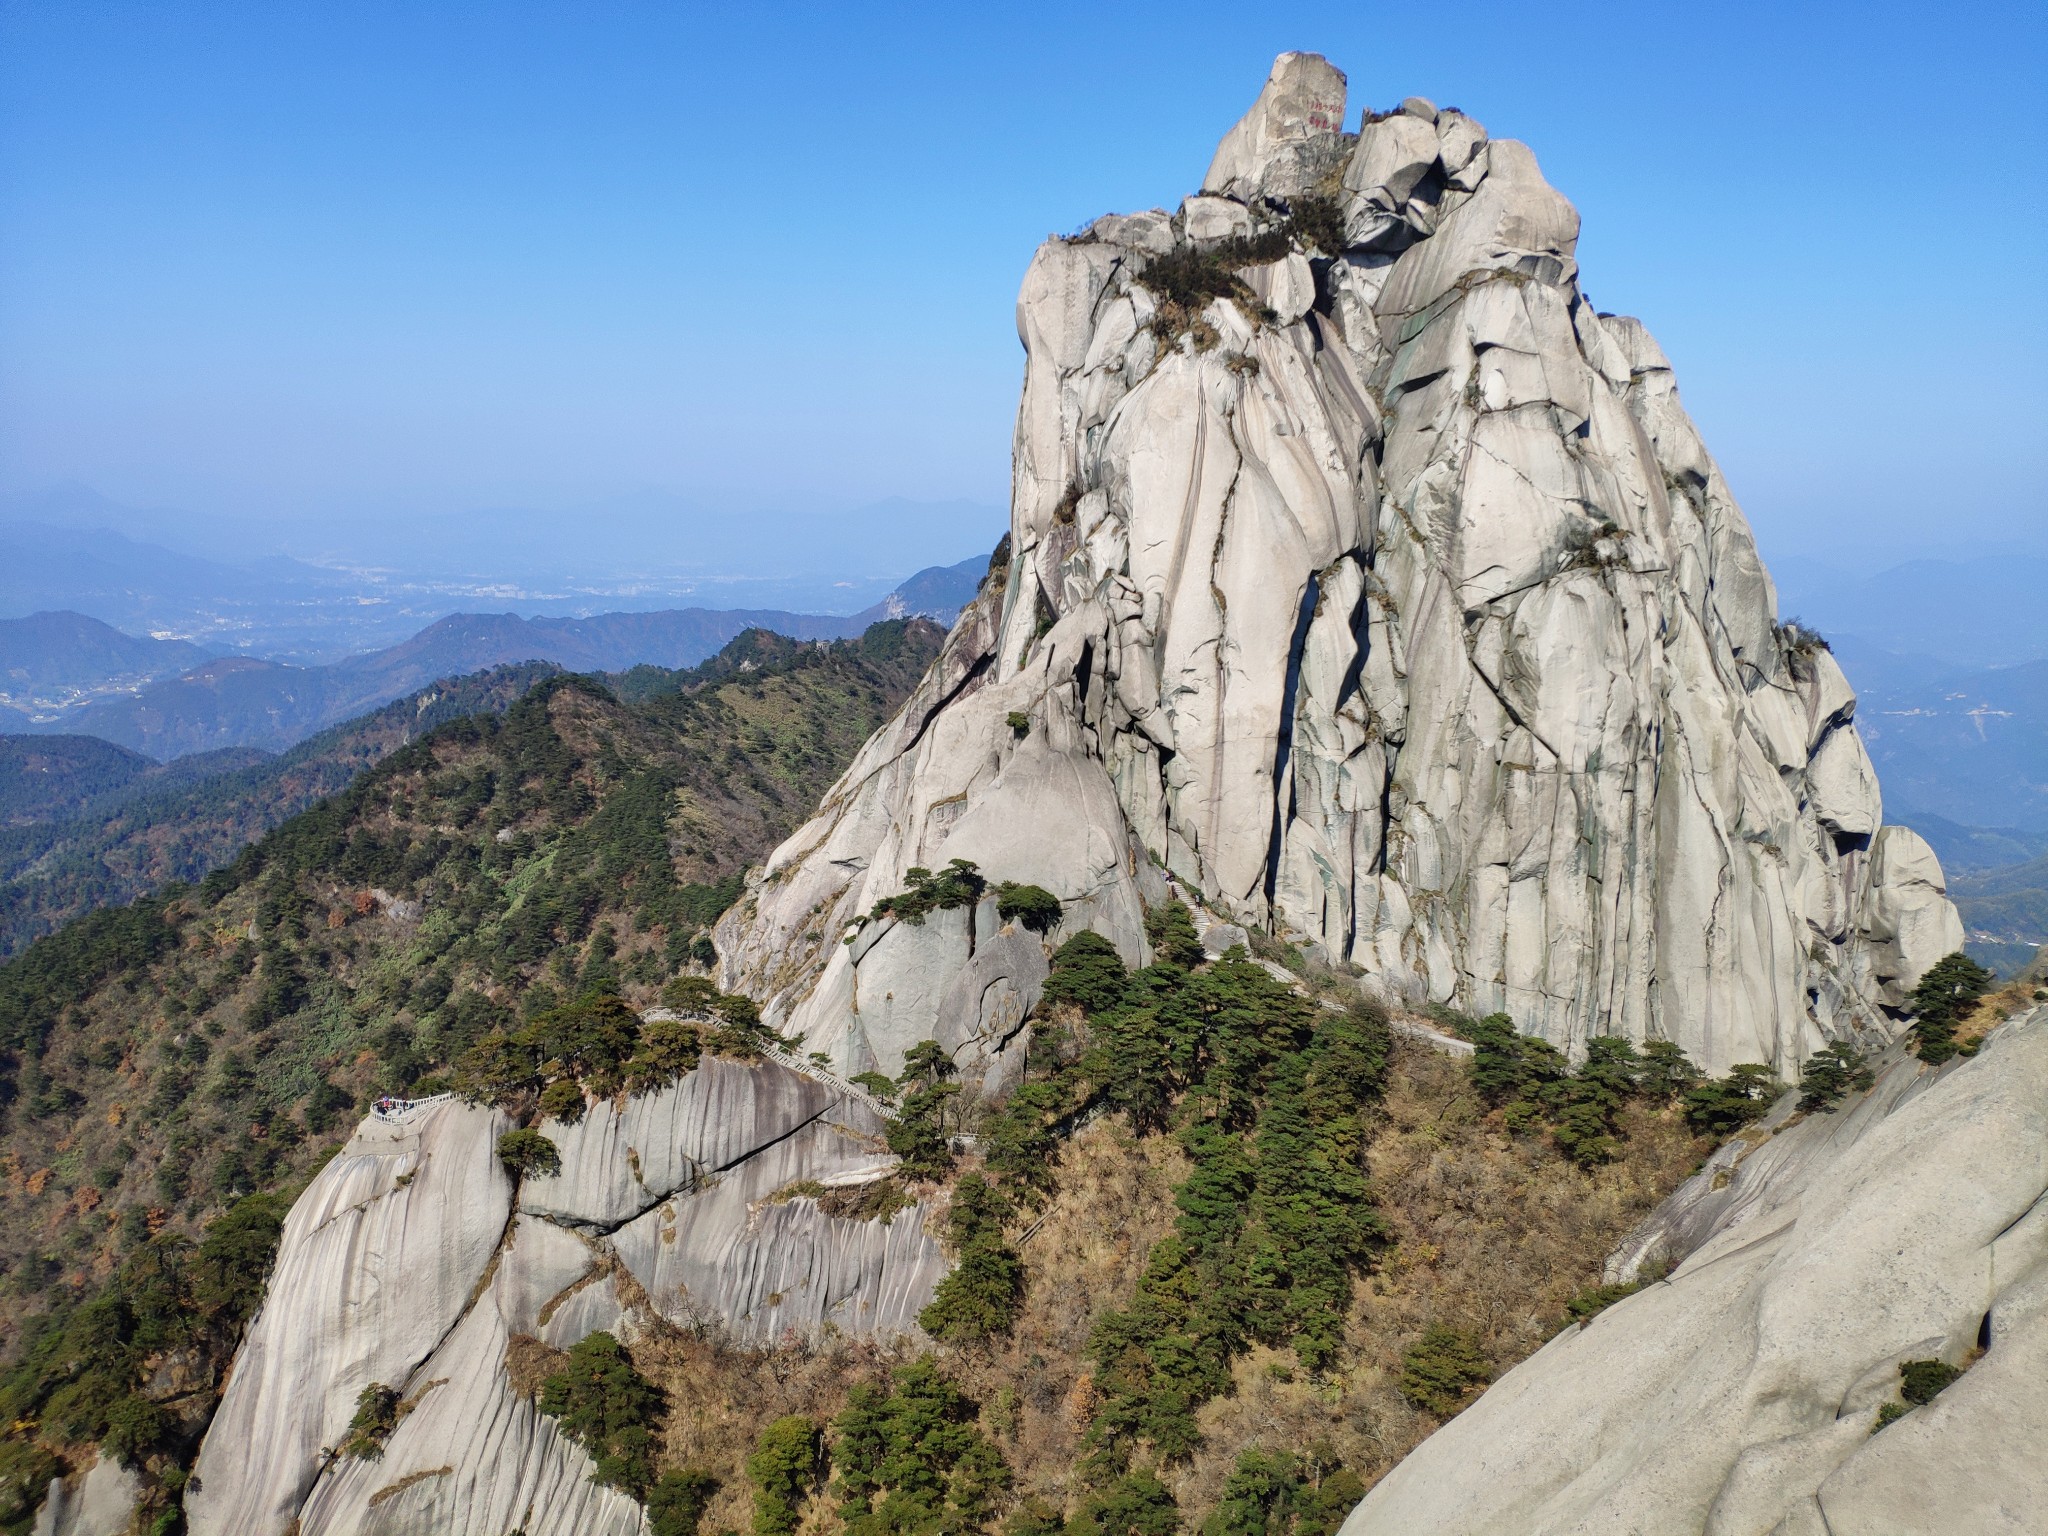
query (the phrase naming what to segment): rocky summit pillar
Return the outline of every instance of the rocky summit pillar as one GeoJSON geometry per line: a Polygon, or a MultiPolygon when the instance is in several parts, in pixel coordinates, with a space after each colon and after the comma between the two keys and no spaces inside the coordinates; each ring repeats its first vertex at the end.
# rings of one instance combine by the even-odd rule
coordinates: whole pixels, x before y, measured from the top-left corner
{"type": "Polygon", "coordinates": [[[1247,201],[1258,196],[1292,196],[1310,190],[1325,167],[1345,123],[1347,82],[1345,75],[1318,54],[1290,52],[1279,56],[1255,105],[1221,141],[1202,185],[1202,190],[1247,201]]]}
{"type": "Polygon", "coordinates": [[[1680,404],[1671,364],[1641,321],[1595,311],[1580,288],[1577,211],[1546,182],[1530,148],[1415,96],[1343,133],[1345,77],[1319,56],[1287,53],[1181,206],[1107,217],[1036,252],[1017,301],[1027,365],[1015,432],[1009,554],[962,617],[932,675],[720,924],[725,977],[846,1071],[893,1070],[910,1043],[934,1037],[998,1079],[1045,970],[1047,945],[987,906],[904,923],[885,905],[916,869],[969,860],[986,880],[1036,884],[1063,901],[1064,934],[1093,927],[1136,963],[1147,957],[1142,910],[1173,885],[1212,911],[1359,970],[1364,985],[1396,1001],[1505,1013],[1570,1052],[1594,1034],[1675,1041],[1705,1068],[1764,1061],[1789,1078],[1828,1039],[1881,1043],[1906,987],[1962,937],[1931,852],[1909,829],[1885,826],[1851,691],[1824,644],[1777,618],[1775,592],[1734,495],[1680,404]]]}

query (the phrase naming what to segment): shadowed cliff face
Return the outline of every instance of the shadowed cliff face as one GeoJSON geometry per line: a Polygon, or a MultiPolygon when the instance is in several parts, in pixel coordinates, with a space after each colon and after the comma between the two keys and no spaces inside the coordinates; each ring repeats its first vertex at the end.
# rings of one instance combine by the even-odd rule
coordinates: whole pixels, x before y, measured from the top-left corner
{"type": "Polygon", "coordinates": [[[1141,957],[1141,908],[1169,875],[1216,910],[1357,964],[1389,996],[1495,1011],[1569,1048],[1595,1032],[1674,1040],[1710,1069],[1761,1060],[1788,1074],[1825,1039],[1888,1029],[1878,1008],[1962,938],[1935,859],[1913,832],[1882,826],[1877,783],[1852,720],[1855,699],[1828,652],[1777,626],[1774,592],[1742,515],[1677,399],[1670,365],[1639,321],[1593,313],[1578,288],[1576,212],[1543,180],[1529,149],[1418,99],[1343,136],[1344,77],[1315,55],[1283,55],[1254,110],[1224,141],[1203,191],[1177,209],[1111,217],[1038,250],[1017,303],[1027,367],[1015,438],[1010,565],[963,616],[935,673],[782,850],[720,931],[727,976],[846,1068],[892,1067],[916,1038],[990,1051],[989,1034],[870,984],[916,943],[933,1000],[980,954],[899,928],[840,944],[848,924],[920,867],[971,858],[988,877],[1041,884],[1068,901],[1067,931],[1090,925],[1141,957]]]}

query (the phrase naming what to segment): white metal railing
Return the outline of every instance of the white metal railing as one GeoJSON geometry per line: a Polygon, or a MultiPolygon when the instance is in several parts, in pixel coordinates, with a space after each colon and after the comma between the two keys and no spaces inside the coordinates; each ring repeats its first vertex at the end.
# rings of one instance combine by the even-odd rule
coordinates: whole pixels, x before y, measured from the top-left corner
{"type": "Polygon", "coordinates": [[[416,1099],[410,1099],[393,1096],[381,1097],[373,1103],[371,1112],[376,1118],[387,1121],[394,1121],[409,1115],[416,1110],[449,1101],[453,1098],[453,1094],[446,1092],[416,1099]]]}

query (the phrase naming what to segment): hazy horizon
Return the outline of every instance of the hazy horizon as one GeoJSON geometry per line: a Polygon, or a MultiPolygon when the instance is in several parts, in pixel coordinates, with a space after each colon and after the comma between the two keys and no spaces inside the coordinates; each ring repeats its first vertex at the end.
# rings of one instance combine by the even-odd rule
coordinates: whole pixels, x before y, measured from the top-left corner
{"type": "Polygon", "coordinates": [[[1020,365],[1011,304],[1034,245],[1106,211],[1172,203],[1189,191],[1282,48],[1321,50],[1350,75],[1350,116],[1421,91],[1529,144],[1583,216],[1582,279],[1599,306],[1641,316],[1674,359],[1686,401],[1774,561],[1814,557],[1864,574],[1905,559],[2048,549],[2042,415],[2015,380],[2048,337],[2037,279],[2044,222],[2038,155],[1929,126],[1993,103],[2001,121],[2039,123],[2043,19],[1998,8],[1724,8],[1702,17],[1596,5],[1567,29],[1531,29],[1520,10],[1484,6],[1450,24],[1407,10],[1192,6],[1100,16],[1092,11],[697,14],[642,7],[302,10],[29,4],[0,12],[0,486],[16,500],[74,483],[125,507],[164,508],[162,543],[339,558],[500,523],[561,521],[563,557],[638,539],[650,568],[677,565],[734,531],[760,570],[785,570],[816,546],[806,530],[889,499],[1002,508],[1020,365]]]}

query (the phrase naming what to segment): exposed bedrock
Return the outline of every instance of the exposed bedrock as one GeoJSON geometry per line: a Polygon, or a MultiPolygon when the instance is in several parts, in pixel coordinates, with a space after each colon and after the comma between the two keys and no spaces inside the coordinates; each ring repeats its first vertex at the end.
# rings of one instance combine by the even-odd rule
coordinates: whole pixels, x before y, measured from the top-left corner
{"type": "Polygon", "coordinates": [[[830,1217],[805,1190],[866,1182],[894,1167],[872,1108],[784,1065],[710,1059],[662,1091],[590,1106],[577,1124],[541,1123],[561,1152],[561,1172],[513,1187],[495,1153],[505,1116],[443,1099],[368,1120],[292,1208],[265,1304],[240,1352],[186,1501],[195,1536],[343,1536],[635,1533],[644,1527],[636,1502],[589,1482],[590,1459],[515,1389],[507,1358],[527,1339],[560,1350],[601,1329],[629,1338],[648,1326],[707,1326],[748,1344],[823,1334],[910,1335],[946,1264],[919,1205],[885,1223],[830,1217]],[[404,1408],[378,1459],[338,1455],[362,1390],[374,1383],[397,1391],[404,1408]]]}
{"type": "Polygon", "coordinates": [[[1715,1536],[1893,1536],[1897,1533],[2023,1533],[2048,1529],[2048,1209],[2048,1007],[1994,1032],[1981,1055],[1938,1072],[1905,1055],[1883,1071],[1874,1092],[1845,1109],[1746,1133],[1668,1200],[1616,1258],[1617,1278],[1648,1257],[1683,1260],[1670,1276],[1559,1335],[1408,1456],[1353,1512],[1342,1536],[1539,1536],[1650,1532],[1715,1536]],[[1902,1362],[1932,1359],[1968,1369],[1929,1403],[1876,1430],[1879,1408],[1899,1401],[1902,1362]]]}
{"type": "Polygon", "coordinates": [[[1143,904],[1170,873],[1218,913],[1360,965],[1388,996],[1495,1011],[1569,1049],[1594,1032],[1675,1040],[1709,1069],[1762,1060],[1789,1074],[1828,1038],[1889,1037],[1884,1007],[1962,936],[1932,854],[1911,831],[1883,827],[1877,783],[1853,721],[1855,699],[1828,651],[1778,622],[1774,590],[1741,512],[1678,400],[1670,364],[1638,320],[1595,313],[1578,288],[1576,211],[1544,182],[1530,149],[1419,99],[1343,135],[1343,76],[1315,55],[1283,55],[1255,109],[1225,138],[1200,194],[1177,209],[1111,217],[1039,248],[1017,301],[1026,372],[1015,434],[1010,556],[958,624],[935,671],[756,880],[718,932],[725,977],[847,1070],[894,1067],[924,1034],[985,1057],[996,1009],[939,1001],[1000,985],[1030,998],[1042,960],[1027,943],[993,965],[965,935],[847,933],[911,869],[971,858],[988,877],[1040,884],[1069,902],[1066,931],[1093,926],[1141,960],[1143,904]],[[1278,228],[1312,194],[1336,201],[1344,251],[1301,249],[1237,269],[1245,288],[1193,314],[1169,309],[1150,263],[1278,228]]]}
{"type": "Polygon", "coordinates": [[[403,1382],[438,1348],[469,1307],[472,1292],[505,1234],[513,1188],[495,1153],[495,1140],[510,1124],[494,1112],[443,1103],[394,1122],[371,1116],[300,1197],[287,1218],[266,1301],[237,1356],[223,1400],[203,1444],[185,1506],[194,1532],[270,1536],[294,1520],[327,1459],[326,1450],[343,1440],[364,1387],[403,1382]]]}
{"type": "Polygon", "coordinates": [[[128,1536],[134,1525],[135,1510],[145,1490],[139,1473],[108,1456],[99,1460],[73,1481],[55,1477],[48,1485],[42,1507],[38,1511],[30,1536],[128,1536]]]}

